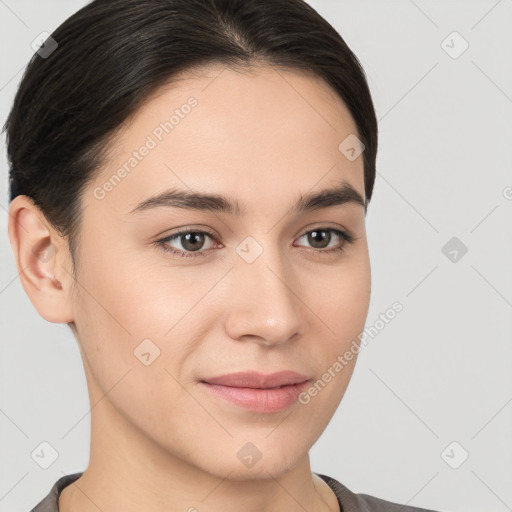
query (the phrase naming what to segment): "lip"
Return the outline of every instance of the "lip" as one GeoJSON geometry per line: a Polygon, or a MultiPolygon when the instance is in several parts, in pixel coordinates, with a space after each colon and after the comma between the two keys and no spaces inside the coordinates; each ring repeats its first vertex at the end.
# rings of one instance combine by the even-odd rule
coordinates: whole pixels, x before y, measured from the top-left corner
{"type": "Polygon", "coordinates": [[[211,384],[216,384],[224,386],[252,388],[273,388],[293,384],[297,384],[308,380],[308,376],[289,370],[284,370],[270,374],[265,374],[254,371],[238,372],[205,379],[202,381],[211,384]]]}
{"type": "Polygon", "coordinates": [[[296,402],[299,395],[307,386],[310,379],[305,375],[289,370],[285,370],[269,374],[264,374],[253,371],[249,372],[238,372],[210,378],[203,380],[199,383],[202,387],[217,396],[245,409],[263,413],[277,412],[286,409],[296,402]]]}

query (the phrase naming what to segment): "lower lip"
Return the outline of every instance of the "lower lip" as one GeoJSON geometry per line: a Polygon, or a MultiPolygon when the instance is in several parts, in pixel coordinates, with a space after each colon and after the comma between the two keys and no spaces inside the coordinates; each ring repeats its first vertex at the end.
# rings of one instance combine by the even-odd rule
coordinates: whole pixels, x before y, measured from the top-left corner
{"type": "Polygon", "coordinates": [[[269,389],[233,387],[201,382],[200,384],[214,394],[241,407],[255,412],[266,413],[279,412],[289,407],[297,401],[299,395],[308,385],[308,380],[299,384],[283,386],[282,388],[267,388],[269,389]]]}

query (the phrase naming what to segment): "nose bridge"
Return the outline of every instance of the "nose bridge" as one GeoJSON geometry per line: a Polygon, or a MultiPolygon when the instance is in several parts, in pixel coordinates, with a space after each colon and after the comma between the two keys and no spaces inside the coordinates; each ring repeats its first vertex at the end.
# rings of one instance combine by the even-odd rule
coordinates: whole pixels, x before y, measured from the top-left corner
{"type": "Polygon", "coordinates": [[[234,266],[231,277],[233,284],[231,288],[236,295],[231,302],[231,306],[227,316],[227,328],[231,337],[235,339],[245,336],[250,336],[262,343],[269,344],[283,343],[302,330],[301,321],[300,301],[294,288],[295,284],[292,267],[287,265],[278,248],[271,246],[270,242],[265,243],[252,237],[248,237],[235,248],[236,254],[234,266]]]}

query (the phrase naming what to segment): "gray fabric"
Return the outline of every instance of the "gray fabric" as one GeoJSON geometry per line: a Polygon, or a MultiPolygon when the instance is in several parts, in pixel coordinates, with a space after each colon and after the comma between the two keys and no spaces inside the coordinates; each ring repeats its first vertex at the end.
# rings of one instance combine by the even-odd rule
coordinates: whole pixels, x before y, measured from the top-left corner
{"type": "Polygon", "coordinates": [[[61,492],[67,485],[69,485],[76,480],[82,475],[82,472],[74,473],[75,474],[66,475],[57,480],[47,496],[29,512],[59,512],[58,499],[61,492]]]}
{"type": "MultiPolygon", "coordinates": [[[[429,509],[406,506],[397,504],[364,494],[356,494],[352,492],[342,484],[333,478],[322,474],[315,473],[325,481],[337,496],[341,512],[437,512],[429,509]]],[[[76,480],[83,474],[81,473],[74,473],[60,478],[54,485],[47,496],[38,504],[29,512],[59,512],[58,501],[62,489],[76,480]]]]}
{"type": "Polygon", "coordinates": [[[331,477],[321,474],[315,473],[323,479],[331,488],[337,496],[341,512],[437,512],[430,509],[419,508],[395,503],[364,494],[358,494],[354,493],[338,481],[331,477]]]}

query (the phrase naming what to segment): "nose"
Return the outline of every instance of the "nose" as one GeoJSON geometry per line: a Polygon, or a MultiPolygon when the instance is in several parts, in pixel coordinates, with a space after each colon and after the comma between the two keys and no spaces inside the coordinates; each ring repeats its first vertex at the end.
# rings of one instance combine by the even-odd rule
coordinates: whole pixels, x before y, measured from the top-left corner
{"type": "Polygon", "coordinates": [[[230,280],[229,285],[230,297],[227,302],[226,329],[227,333],[232,339],[250,341],[264,345],[275,345],[282,344],[295,339],[304,332],[304,326],[303,303],[299,295],[301,292],[298,281],[293,274],[293,268],[283,260],[277,250],[265,249],[261,255],[250,264],[241,257],[236,256],[234,267],[230,273],[230,280]]]}

